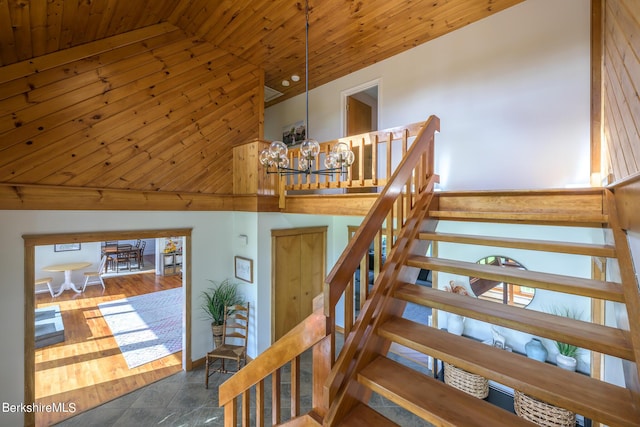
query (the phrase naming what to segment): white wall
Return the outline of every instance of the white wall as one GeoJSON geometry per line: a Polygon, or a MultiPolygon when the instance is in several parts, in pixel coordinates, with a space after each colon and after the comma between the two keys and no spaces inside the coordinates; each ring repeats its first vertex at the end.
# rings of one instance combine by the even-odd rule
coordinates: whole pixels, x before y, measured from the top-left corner
{"type": "Polygon", "coordinates": [[[259,310],[257,314],[256,323],[261,331],[257,338],[257,353],[262,352],[271,345],[271,320],[272,316],[271,293],[271,230],[315,226],[328,226],[327,235],[327,274],[333,266],[345,247],[347,239],[347,225],[360,225],[361,217],[342,217],[265,213],[258,215],[257,227],[258,239],[258,246],[257,251],[260,260],[258,270],[258,285],[256,297],[259,302],[259,310]]]}
{"type": "MultiPolygon", "coordinates": [[[[554,188],[577,184],[589,185],[590,121],[590,2],[582,0],[537,0],[522,3],[452,33],[310,91],[310,136],[322,142],[342,136],[341,92],[375,79],[381,79],[380,89],[379,129],[417,122],[435,113],[441,120],[441,132],[436,139],[436,170],[441,176],[440,189],[554,188]]],[[[280,139],[282,126],[304,118],[304,94],[268,108],[265,113],[265,136],[269,139],[280,139]]]]}
{"type": "MultiPolygon", "coordinates": [[[[4,241],[0,248],[0,263],[2,295],[0,299],[0,360],[11,362],[0,365],[0,384],[13,384],[13,387],[0,386],[0,402],[21,403],[23,398],[24,296],[23,284],[24,276],[24,234],[38,234],[178,228],[192,228],[192,360],[200,359],[212,346],[209,322],[201,313],[201,292],[210,286],[209,279],[217,281],[234,277],[234,256],[238,255],[254,260],[254,281],[250,284],[239,281],[241,290],[253,307],[252,321],[253,329],[248,350],[250,356],[255,357],[271,344],[271,235],[271,229],[324,225],[328,226],[328,251],[327,268],[331,268],[347,241],[347,225],[359,225],[361,218],[300,215],[264,214],[237,212],[138,212],[60,211],[0,211],[0,231],[4,241]],[[246,234],[248,245],[238,238],[246,234]]],[[[53,253],[50,246],[38,247],[37,252],[42,263],[72,261],[80,254],[83,260],[95,252],[95,257],[99,256],[99,243],[82,244],[82,251],[53,253]]],[[[22,414],[1,413],[0,425],[22,425],[22,414]]]]}
{"type": "MultiPolygon", "coordinates": [[[[0,300],[0,340],[3,344],[0,348],[0,360],[5,361],[0,366],[0,401],[18,405],[23,399],[24,367],[23,363],[24,333],[24,249],[23,234],[67,233],[93,231],[177,228],[192,228],[192,355],[193,359],[201,358],[211,347],[209,322],[200,315],[199,293],[209,285],[208,279],[219,280],[233,276],[233,260],[234,250],[228,242],[233,242],[233,229],[229,226],[236,214],[228,212],[180,212],[54,211],[0,211],[0,235],[4,236],[0,250],[0,263],[2,296],[0,300]]],[[[22,414],[0,413],[0,425],[22,425],[22,414]]]]}

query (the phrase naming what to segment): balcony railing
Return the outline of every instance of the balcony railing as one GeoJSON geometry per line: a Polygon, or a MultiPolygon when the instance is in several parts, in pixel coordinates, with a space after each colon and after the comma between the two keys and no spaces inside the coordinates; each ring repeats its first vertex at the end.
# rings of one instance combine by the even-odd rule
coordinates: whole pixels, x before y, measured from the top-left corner
{"type": "MultiPolygon", "coordinates": [[[[377,188],[383,188],[425,123],[424,121],[403,126],[360,134],[321,143],[320,155],[315,159],[314,170],[323,169],[325,158],[335,145],[341,142],[346,143],[355,154],[356,159],[346,173],[334,173],[330,175],[302,174],[283,177],[285,192],[298,191],[344,189],[367,189],[372,192],[377,188]]],[[[292,147],[288,151],[289,164],[296,169],[300,156],[299,147],[292,147]]]]}

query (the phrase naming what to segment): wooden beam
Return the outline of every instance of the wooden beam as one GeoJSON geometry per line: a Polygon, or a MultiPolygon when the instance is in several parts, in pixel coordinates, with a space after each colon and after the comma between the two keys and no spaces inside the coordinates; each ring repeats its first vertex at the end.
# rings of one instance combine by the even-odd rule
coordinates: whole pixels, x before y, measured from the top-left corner
{"type": "Polygon", "coordinates": [[[174,192],[152,192],[64,187],[0,184],[0,210],[112,210],[191,211],[237,211],[260,212],[278,212],[277,197],[273,196],[241,195],[240,196],[174,192]]]}

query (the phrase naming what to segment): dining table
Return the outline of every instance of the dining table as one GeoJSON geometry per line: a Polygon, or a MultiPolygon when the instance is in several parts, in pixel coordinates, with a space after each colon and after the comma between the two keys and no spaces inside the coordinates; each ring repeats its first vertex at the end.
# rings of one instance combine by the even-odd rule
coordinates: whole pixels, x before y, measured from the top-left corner
{"type": "Polygon", "coordinates": [[[64,281],[61,285],[59,291],[55,295],[55,297],[59,296],[66,290],[72,290],[77,293],[81,293],[81,290],[77,288],[75,284],[71,280],[72,271],[80,270],[90,266],[94,263],[88,262],[70,262],[68,263],[63,263],[46,266],[42,268],[43,271],[56,272],[64,272],[64,281]]]}
{"type": "Polygon", "coordinates": [[[111,265],[116,272],[119,271],[119,267],[118,258],[132,258],[137,261],[139,269],[140,267],[141,251],[140,247],[129,244],[119,244],[117,245],[108,245],[102,247],[102,254],[108,258],[108,262],[105,264],[104,273],[107,273],[108,267],[111,265]],[[115,262],[115,265],[110,264],[110,262],[115,262]]]}

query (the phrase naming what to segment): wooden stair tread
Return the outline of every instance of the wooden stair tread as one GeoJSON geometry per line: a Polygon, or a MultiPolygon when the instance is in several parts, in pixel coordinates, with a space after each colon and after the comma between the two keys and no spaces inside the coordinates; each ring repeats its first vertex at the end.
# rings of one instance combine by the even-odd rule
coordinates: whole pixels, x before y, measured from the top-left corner
{"type": "Polygon", "coordinates": [[[535,425],[515,415],[489,403],[471,396],[464,392],[449,386],[433,378],[426,376],[387,358],[379,356],[358,373],[358,381],[384,397],[435,425],[452,425],[470,427],[484,427],[494,425],[525,426],[531,427],[535,425]]]}
{"type": "Polygon", "coordinates": [[[429,217],[445,220],[488,221],[498,222],[521,223],[550,224],[573,226],[595,226],[609,223],[607,215],[601,214],[558,213],[540,212],[529,212],[525,213],[517,212],[498,212],[476,211],[453,211],[435,210],[428,213],[429,217]]]}
{"type": "Polygon", "coordinates": [[[315,427],[322,426],[322,418],[318,414],[313,411],[309,412],[309,413],[293,418],[277,425],[280,426],[295,427],[315,427]]]}
{"type": "Polygon", "coordinates": [[[571,343],[580,347],[628,360],[634,361],[634,354],[628,331],[589,322],[581,321],[533,310],[528,310],[508,305],[459,295],[422,286],[405,283],[398,286],[394,293],[395,297],[403,300],[462,315],[468,317],[554,340],[571,343]]]}
{"type": "Polygon", "coordinates": [[[441,330],[400,318],[393,318],[378,328],[378,335],[443,360],[456,366],[521,391],[536,398],[567,409],[606,424],[620,426],[637,426],[640,419],[640,408],[634,408],[634,398],[630,390],[572,372],[513,353],[498,349],[468,338],[453,335],[441,330]]]}
{"type": "Polygon", "coordinates": [[[354,427],[401,427],[397,424],[390,420],[367,405],[361,403],[351,410],[343,420],[337,426],[354,427]]]}
{"type": "Polygon", "coordinates": [[[619,302],[624,302],[624,294],[620,284],[562,275],[488,265],[447,259],[418,256],[413,256],[407,261],[407,265],[414,267],[482,278],[517,284],[530,287],[566,293],[619,302]]]}
{"type": "Polygon", "coordinates": [[[431,232],[422,232],[418,237],[423,240],[435,240],[435,241],[488,246],[493,246],[551,252],[603,257],[613,258],[616,256],[615,247],[610,245],[600,245],[583,243],[550,241],[546,240],[524,239],[486,236],[431,232]]]}

